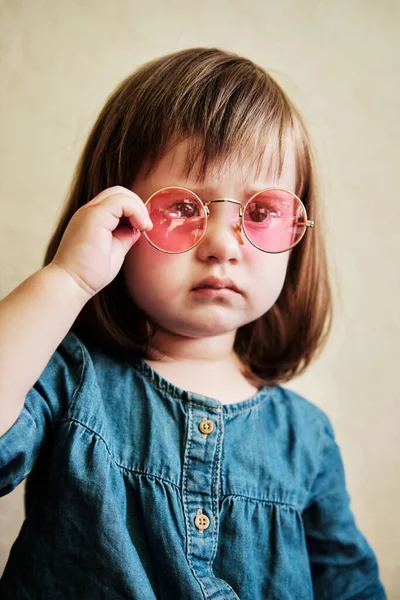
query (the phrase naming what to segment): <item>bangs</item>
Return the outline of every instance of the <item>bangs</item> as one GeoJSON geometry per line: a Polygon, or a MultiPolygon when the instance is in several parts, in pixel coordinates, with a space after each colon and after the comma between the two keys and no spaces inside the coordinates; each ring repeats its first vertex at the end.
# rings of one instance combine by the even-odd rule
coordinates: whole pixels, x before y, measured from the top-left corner
{"type": "MultiPolygon", "coordinates": [[[[181,175],[188,179],[192,174],[200,184],[204,182],[211,170],[219,175],[231,161],[249,165],[252,172],[257,179],[262,175],[277,179],[281,176],[285,160],[285,154],[289,140],[281,135],[278,128],[271,128],[269,132],[254,130],[252,137],[248,131],[233,131],[229,141],[225,138],[226,142],[215,147],[214,140],[205,134],[193,136],[182,136],[168,146],[168,150],[172,149],[177,143],[186,142],[187,151],[181,175]]],[[[166,151],[163,151],[147,173],[151,173],[166,151]]]]}
{"type": "MultiPolygon", "coordinates": [[[[146,177],[150,176],[163,156],[181,142],[187,142],[187,152],[183,175],[188,176],[195,171],[197,181],[204,181],[210,169],[223,169],[228,160],[251,161],[257,173],[279,178],[283,170],[286,150],[289,143],[293,144],[299,176],[304,169],[304,145],[300,136],[295,134],[299,129],[296,111],[283,91],[265,71],[246,59],[211,49],[194,49],[171,55],[169,59],[147,65],[136,75],[134,104],[128,112],[126,125],[120,146],[120,163],[130,169],[130,186],[139,172],[146,177]],[[140,162],[140,170],[132,172],[132,167],[140,162]],[[147,74],[151,68],[152,78],[147,74]]],[[[298,180],[296,188],[302,187],[298,180]]]]}
{"type": "Polygon", "coordinates": [[[260,85],[255,86],[256,82],[248,79],[236,82],[230,78],[231,89],[226,89],[221,82],[212,80],[209,84],[211,89],[204,88],[200,94],[192,89],[193,97],[183,104],[176,107],[175,122],[181,124],[172,138],[172,144],[187,141],[188,149],[185,167],[185,175],[190,175],[195,167],[198,180],[204,180],[210,168],[223,169],[228,160],[248,161],[251,156],[258,175],[264,170],[270,175],[279,177],[282,171],[288,135],[291,130],[291,115],[282,102],[278,104],[271,93],[260,85]],[[222,97],[213,97],[211,90],[223,89],[222,97]]]}

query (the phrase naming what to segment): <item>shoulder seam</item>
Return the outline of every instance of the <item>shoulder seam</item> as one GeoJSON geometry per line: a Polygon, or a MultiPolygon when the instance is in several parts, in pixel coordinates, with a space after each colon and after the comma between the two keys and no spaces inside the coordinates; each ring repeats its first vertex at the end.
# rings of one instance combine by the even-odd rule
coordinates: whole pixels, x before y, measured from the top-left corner
{"type": "Polygon", "coordinates": [[[80,380],[72,396],[70,406],[68,407],[67,414],[73,408],[76,403],[77,397],[81,389],[84,377],[84,373],[86,369],[86,363],[85,350],[82,343],[78,337],[74,333],[74,337],[75,337],[80,349],[82,360],[82,364],[80,376],[80,380]]]}

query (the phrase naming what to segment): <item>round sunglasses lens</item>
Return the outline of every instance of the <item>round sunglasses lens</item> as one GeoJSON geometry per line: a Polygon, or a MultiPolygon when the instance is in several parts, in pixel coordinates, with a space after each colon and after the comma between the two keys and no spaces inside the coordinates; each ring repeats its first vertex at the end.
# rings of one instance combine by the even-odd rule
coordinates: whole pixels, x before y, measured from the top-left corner
{"type": "Polygon", "coordinates": [[[287,190],[273,189],[258,194],[247,204],[244,216],[244,230],[249,240],[260,249],[269,252],[282,252],[291,248],[301,239],[306,227],[306,216],[304,207],[298,198],[287,190]]]}
{"type": "Polygon", "coordinates": [[[191,191],[180,188],[167,188],[156,193],[145,203],[154,227],[146,234],[151,243],[159,249],[167,252],[176,253],[187,251],[195,245],[203,235],[206,225],[206,214],[203,204],[191,191]]]}

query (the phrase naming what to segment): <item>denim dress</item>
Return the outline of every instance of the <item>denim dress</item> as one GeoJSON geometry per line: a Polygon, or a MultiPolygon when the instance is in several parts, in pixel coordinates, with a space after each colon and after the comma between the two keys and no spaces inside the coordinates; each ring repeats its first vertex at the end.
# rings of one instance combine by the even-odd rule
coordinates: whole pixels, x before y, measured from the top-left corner
{"type": "Polygon", "coordinates": [[[235,404],[224,404],[214,399],[180,389],[157,374],[144,360],[127,354],[117,359],[83,344],[71,331],[55,352],[35,386],[30,390],[18,420],[0,439],[0,494],[8,494],[27,476],[25,500],[26,518],[11,551],[0,585],[0,598],[14,600],[239,600],[385,599],[374,552],[358,529],[349,506],[342,461],[329,418],[321,410],[297,394],[280,386],[263,387],[254,397],[235,404]]]}

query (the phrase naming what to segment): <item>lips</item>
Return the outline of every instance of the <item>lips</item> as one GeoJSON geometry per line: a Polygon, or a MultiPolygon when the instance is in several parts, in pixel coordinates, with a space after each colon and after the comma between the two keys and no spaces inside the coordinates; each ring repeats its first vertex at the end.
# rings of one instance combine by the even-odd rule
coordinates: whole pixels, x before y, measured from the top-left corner
{"type": "Polygon", "coordinates": [[[231,279],[227,278],[221,278],[211,276],[213,277],[208,277],[204,279],[194,286],[193,289],[194,290],[205,288],[212,289],[228,289],[241,294],[240,290],[231,279]]]}

